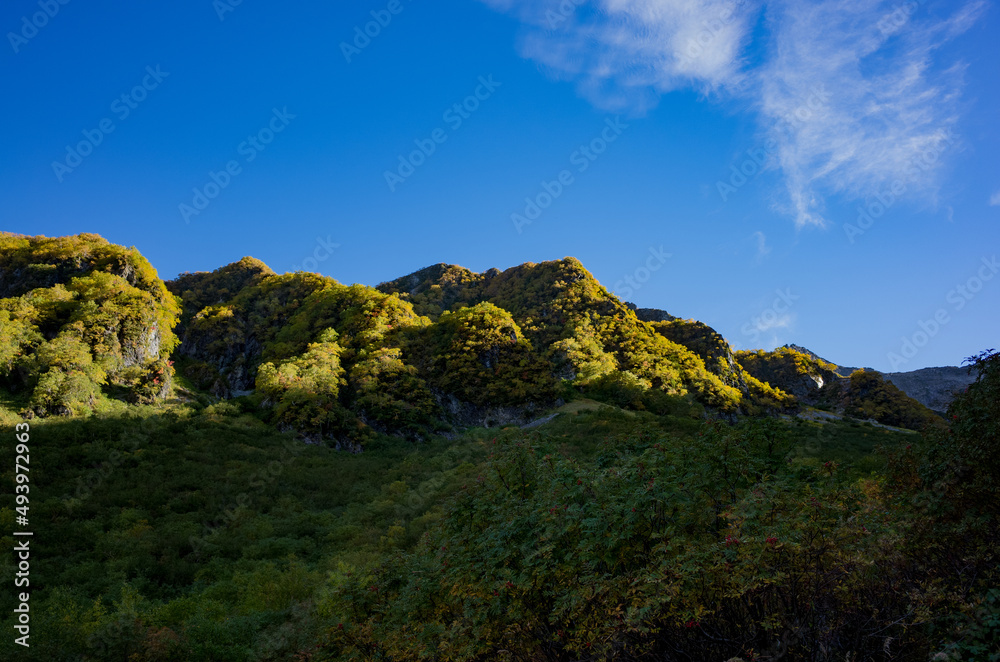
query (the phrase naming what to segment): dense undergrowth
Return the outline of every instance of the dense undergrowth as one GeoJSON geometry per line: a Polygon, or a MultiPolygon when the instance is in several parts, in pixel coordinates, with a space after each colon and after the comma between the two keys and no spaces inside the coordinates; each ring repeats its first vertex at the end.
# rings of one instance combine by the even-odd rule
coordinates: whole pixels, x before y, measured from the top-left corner
{"type": "MultiPolygon", "coordinates": [[[[922,660],[938,652],[949,659],[988,660],[998,641],[996,587],[996,402],[983,391],[997,388],[998,358],[983,360],[984,377],[952,407],[952,430],[919,436],[855,422],[813,423],[795,419],[746,420],[735,425],[702,420],[697,411],[660,415],[585,401],[569,402],[555,419],[537,428],[474,429],[449,440],[438,437],[419,444],[380,436],[357,456],[278,434],[233,403],[132,408],[127,414],[38,421],[31,432],[34,540],[32,649],[19,658],[45,660],[437,660],[725,659],[889,659],[922,660]]],[[[4,531],[13,529],[13,509],[0,513],[4,531]]],[[[9,637],[0,646],[4,660],[15,654],[9,637]]],[[[14,572],[8,555],[3,574],[14,572]]]]}

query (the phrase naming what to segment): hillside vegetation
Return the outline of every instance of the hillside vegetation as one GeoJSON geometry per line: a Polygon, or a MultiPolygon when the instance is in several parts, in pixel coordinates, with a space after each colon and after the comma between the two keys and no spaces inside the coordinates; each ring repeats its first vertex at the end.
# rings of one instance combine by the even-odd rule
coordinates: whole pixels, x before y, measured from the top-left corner
{"type": "Polygon", "coordinates": [[[181,309],[151,265],[135,250],[114,246],[94,234],[52,239],[0,233],[0,384],[27,399],[26,416],[65,415],[110,409],[112,399],[142,404],[162,399],[169,393],[172,372],[168,359],[178,340],[173,332],[181,309]]]}
{"type": "MultiPolygon", "coordinates": [[[[748,420],[736,426],[684,416],[632,413],[605,406],[576,406],[536,429],[473,430],[420,444],[379,436],[359,455],[302,443],[225,404],[131,407],[128,414],[38,420],[32,429],[33,489],[47,496],[32,506],[38,553],[32,573],[32,650],[15,651],[9,637],[0,643],[3,659],[162,660],[301,660],[520,659],[751,659],[754,654],[818,660],[881,658],[887,648],[896,660],[988,660],[1000,641],[1000,602],[996,587],[997,507],[996,456],[1000,357],[992,354],[977,362],[980,378],[952,407],[950,429],[917,437],[859,424],[748,420]]],[[[6,532],[13,528],[13,507],[0,510],[6,532]]],[[[4,555],[4,575],[15,572],[11,555],[4,555]]]]}
{"type": "Polygon", "coordinates": [[[733,352],[723,337],[702,323],[661,315],[644,322],[633,308],[615,298],[574,258],[476,274],[455,265],[436,265],[374,288],[308,273],[278,274],[251,257],[209,273],[186,273],[165,284],[137,250],[114,246],[93,234],[53,239],[7,235],[0,245],[1,291],[0,379],[14,401],[25,402],[24,415],[88,414],[128,403],[162,402],[170,395],[175,369],[194,388],[237,403],[280,429],[339,448],[359,450],[379,432],[417,439],[457,426],[525,422],[564,400],[587,396],[626,408],[664,413],[703,408],[717,416],[756,415],[793,411],[800,404],[824,403],[850,415],[918,429],[934,417],[885,385],[817,392],[820,385],[843,381],[826,364],[788,348],[769,353],[733,352]]]}
{"type": "MultiPolygon", "coordinates": [[[[148,662],[368,661],[807,660],[1000,661],[1000,492],[1000,353],[988,351],[968,360],[974,381],[941,419],[874,373],[859,370],[844,378],[824,362],[795,349],[734,353],[721,335],[700,322],[638,312],[613,297],[574,258],[478,273],[442,264],[374,288],[307,273],[277,274],[254,258],[164,283],[140,254],[90,235],[56,239],[0,234],[0,424],[30,423],[31,648],[0,639],[0,659],[148,662]],[[810,406],[831,410],[823,422],[795,416],[810,406]]],[[[13,498],[0,505],[0,537],[11,549],[18,511],[13,498]]],[[[13,443],[9,445],[1,479],[14,485],[13,443]]],[[[0,570],[12,586],[17,558],[5,553],[0,570]]],[[[15,614],[7,608],[1,625],[11,633],[15,614]]]]}
{"type": "Polygon", "coordinates": [[[795,349],[783,347],[771,352],[759,351],[742,351],[736,353],[738,360],[754,377],[794,395],[800,403],[837,411],[849,416],[893,426],[916,430],[942,424],[941,418],[920,403],[908,396],[878,372],[860,369],[855,370],[844,377],[837,366],[795,349]]]}
{"type": "Polygon", "coordinates": [[[584,393],[635,407],[706,406],[726,413],[792,406],[793,399],[747,376],[734,364],[703,356],[670,338],[608,293],[577,260],[569,259],[477,274],[455,266],[437,265],[376,288],[343,285],[332,279],[305,273],[277,275],[249,258],[211,273],[185,274],[167,286],[185,302],[183,340],[178,352],[182,372],[199,386],[221,397],[251,396],[256,407],[270,408],[279,427],[297,430],[310,438],[327,439],[340,447],[361,448],[375,431],[416,437],[446,425],[526,420],[562,399],[584,393]]]}

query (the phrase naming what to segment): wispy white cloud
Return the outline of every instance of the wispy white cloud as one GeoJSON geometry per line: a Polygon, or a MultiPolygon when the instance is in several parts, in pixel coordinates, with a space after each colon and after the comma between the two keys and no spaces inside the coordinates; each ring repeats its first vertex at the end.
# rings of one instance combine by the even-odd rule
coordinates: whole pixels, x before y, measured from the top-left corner
{"type": "Polygon", "coordinates": [[[557,77],[576,81],[582,94],[600,108],[641,113],[654,106],[662,94],[687,87],[714,96],[737,97],[756,111],[763,137],[776,141],[773,167],[782,173],[786,192],[780,205],[799,225],[824,225],[824,197],[834,193],[856,198],[872,195],[899,180],[911,192],[932,193],[945,153],[957,144],[953,131],[958,118],[963,65],[936,61],[941,46],[970,28],[986,9],[986,0],[972,0],[955,6],[943,17],[922,5],[894,0],[594,0],[577,5],[574,0],[481,0],[502,11],[511,12],[526,24],[519,51],[557,77]]]}
{"type": "Polygon", "coordinates": [[[1000,189],[999,191],[994,192],[991,197],[989,202],[990,206],[1000,206],[1000,189]]]}
{"type": "Polygon", "coordinates": [[[776,329],[788,328],[795,322],[795,315],[791,313],[786,314],[769,316],[763,316],[756,319],[754,327],[757,331],[762,332],[770,331],[776,329]]]}
{"type": "Polygon", "coordinates": [[[946,145],[954,143],[953,128],[958,118],[958,98],[962,83],[962,66],[933,67],[933,55],[942,44],[968,28],[983,10],[984,2],[969,3],[945,19],[920,19],[910,14],[894,15],[894,7],[905,6],[867,0],[826,0],[821,2],[776,1],[770,28],[774,39],[765,63],[755,71],[757,102],[767,136],[777,141],[777,164],[784,176],[789,210],[798,225],[823,224],[823,196],[829,192],[844,193],[853,198],[873,195],[894,182],[901,182],[910,191],[932,191],[946,145]]]}
{"type": "Polygon", "coordinates": [[[756,240],[757,246],[757,258],[759,262],[761,260],[771,252],[771,248],[766,244],[766,236],[762,231],[757,231],[751,236],[756,240]]]}
{"type": "Polygon", "coordinates": [[[553,76],[576,81],[581,94],[598,106],[607,110],[643,112],[655,105],[660,95],[673,90],[693,87],[709,94],[736,85],[743,77],[741,53],[749,41],[749,34],[757,12],[757,3],[746,0],[596,0],[592,2],[568,0],[481,0],[497,9],[513,13],[527,25],[519,47],[522,55],[544,65],[553,76]]]}

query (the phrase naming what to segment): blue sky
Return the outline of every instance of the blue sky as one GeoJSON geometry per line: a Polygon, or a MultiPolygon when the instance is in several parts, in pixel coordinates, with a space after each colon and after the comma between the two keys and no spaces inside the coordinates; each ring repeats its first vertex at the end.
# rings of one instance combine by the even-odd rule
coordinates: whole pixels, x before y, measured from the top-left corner
{"type": "Polygon", "coordinates": [[[479,271],[575,255],[608,287],[633,302],[709,323],[741,349],[796,342],[840,363],[894,371],[953,364],[999,342],[1000,283],[994,259],[1000,251],[1000,84],[1000,17],[991,2],[832,0],[757,2],[746,0],[410,0],[336,3],[212,0],[136,3],[14,0],[0,9],[4,142],[0,171],[0,229],[51,236],[90,231],[141,250],[167,279],[183,271],[209,270],[251,254],[280,272],[301,268],[371,286],[440,261],[479,271]]]}

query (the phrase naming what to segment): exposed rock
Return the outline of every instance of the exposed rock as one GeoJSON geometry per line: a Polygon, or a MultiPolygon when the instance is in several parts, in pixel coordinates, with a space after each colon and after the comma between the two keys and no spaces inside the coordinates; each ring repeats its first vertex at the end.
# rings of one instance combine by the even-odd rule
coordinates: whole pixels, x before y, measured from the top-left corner
{"type": "Polygon", "coordinates": [[[626,302],[625,305],[635,312],[636,316],[642,321],[647,322],[668,322],[677,320],[678,318],[669,314],[667,311],[653,308],[639,308],[633,303],[626,302]]]}
{"type": "Polygon", "coordinates": [[[539,414],[548,410],[555,406],[560,406],[565,403],[560,399],[554,403],[539,404],[535,403],[513,406],[481,406],[459,400],[451,395],[438,394],[438,400],[448,420],[458,427],[482,427],[489,428],[509,426],[524,426],[529,424],[537,418],[539,414]]]}
{"type": "Polygon", "coordinates": [[[962,392],[976,380],[969,372],[967,368],[957,367],[934,367],[901,373],[885,373],[884,377],[908,395],[930,409],[941,413],[945,412],[956,394],[962,392]]]}

